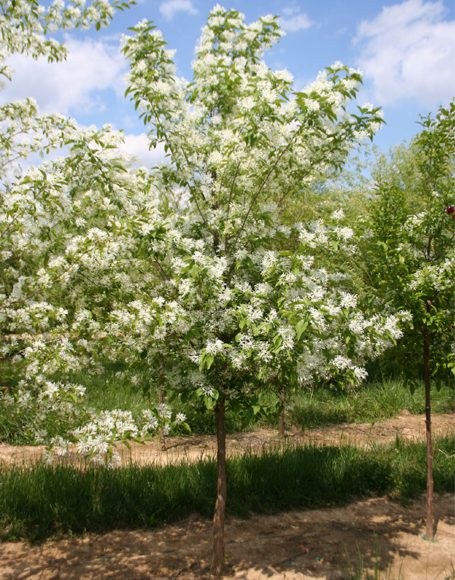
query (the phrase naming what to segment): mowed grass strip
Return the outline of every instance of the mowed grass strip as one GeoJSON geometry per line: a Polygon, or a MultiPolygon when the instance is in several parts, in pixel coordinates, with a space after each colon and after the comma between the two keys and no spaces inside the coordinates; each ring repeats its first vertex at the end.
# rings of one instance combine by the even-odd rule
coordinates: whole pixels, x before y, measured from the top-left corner
{"type": "MultiPolygon", "coordinates": [[[[71,467],[40,464],[28,469],[16,467],[0,470],[0,536],[3,540],[24,538],[35,540],[66,534],[152,527],[157,525],[182,519],[192,514],[210,517],[215,497],[215,462],[208,461],[163,467],[146,467],[132,466],[115,469],[101,468],[76,469],[71,467]]],[[[274,513],[285,510],[345,504],[355,498],[386,495],[405,501],[420,495],[425,490],[425,447],[421,444],[411,444],[398,441],[394,445],[366,450],[349,446],[317,448],[313,446],[230,459],[228,466],[228,513],[243,516],[253,513],[274,513]]],[[[434,472],[436,492],[453,492],[455,477],[455,436],[436,441],[434,472]]]]}

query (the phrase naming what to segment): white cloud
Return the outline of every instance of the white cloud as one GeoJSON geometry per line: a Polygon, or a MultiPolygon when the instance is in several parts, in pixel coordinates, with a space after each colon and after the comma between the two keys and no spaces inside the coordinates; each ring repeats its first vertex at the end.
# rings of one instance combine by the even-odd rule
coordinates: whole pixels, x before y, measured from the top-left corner
{"type": "Polygon", "coordinates": [[[125,134],[124,138],[124,142],[119,149],[132,158],[134,165],[139,165],[148,167],[152,167],[157,164],[163,162],[166,158],[163,144],[159,144],[151,150],[149,148],[149,140],[145,132],[138,134],[125,134]]]}
{"type": "Polygon", "coordinates": [[[171,20],[177,12],[182,12],[187,13],[191,15],[195,15],[198,11],[194,6],[192,0],[168,0],[161,3],[159,8],[160,12],[166,20],[171,20]]]}
{"type": "Polygon", "coordinates": [[[314,24],[307,15],[300,11],[300,8],[296,7],[288,7],[283,9],[284,16],[280,18],[280,25],[283,30],[287,32],[294,32],[308,29],[314,24]]]}
{"type": "Polygon", "coordinates": [[[455,54],[455,20],[445,20],[445,9],[442,1],[407,0],[399,4],[383,7],[381,13],[372,20],[362,22],[359,27],[356,42],[360,44],[362,51],[358,64],[364,72],[367,79],[371,79],[375,98],[381,103],[385,104],[404,99],[412,99],[426,106],[436,106],[449,100],[455,93],[455,76],[454,72],[455,54]]]}
{"type": "Polygon", "coordinates": [[[2,102],[33,96],[44,112],[58,112],[66,115],[104,110],[106,106],[99,93],[107,89],[112,89],[118,93],[122,92],[127,64],[119,49],[119,42],[86,40],[81,41],[73,38],[67,38],[65,43],[68,49],[68,56],[66,61],[58,63],[48,63],[46,59],[35,60],[21,55],[15,55],[8,60],[8,64],[15,70],[12,82],[5,84],[5,88],[0,94],[0,98],[2,102]]]}

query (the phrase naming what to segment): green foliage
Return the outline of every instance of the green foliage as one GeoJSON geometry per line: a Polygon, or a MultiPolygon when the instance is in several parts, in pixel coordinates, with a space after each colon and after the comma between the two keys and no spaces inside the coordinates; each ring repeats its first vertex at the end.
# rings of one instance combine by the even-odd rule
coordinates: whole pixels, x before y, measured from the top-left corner
{"type": "MultiPolygon", "coordinates": [[[[16,467],[0,470],[0,539],[39,539],[69,533],[99,532],[114,529],[148,528],[167,522],[177,521],[196,513],[206,517],[210,516],[215,495],[215,462],[201,462],[165,467],[89,468],[82,470],[60,466],[37,465],[31,468],[16,467]]],[[[419,495],[425,488],[425,451],[423,445],[398,442],[394,445],[367,450],[350,447],[307,447],[266,453],[260,456],[251,455],[228,461],[228,491],[230,499],[228,509],[231,514],[246,516],[250,513],[270,513],[291,509],[343,504],[355,498],[388,494],[402,501],[407,501],[419,495]]],[[[449,455],[455,452],[455,438],[448,438],[437,442],[435,457],[435,483],[437,492],[452,491],[455,467],[449,455]]]]}
{"type": "Polygon", "coordinates": [[[445,210],[454,203],[453,179],[455,167],[455,101],[446,108],[441,107],[434,117],[429,116],[421,121],[423,129],[408,148],[400,147],[394,150],[389,159],[383,156],[374,169],[375,189],[367,218],[363,220],[361,267],[365,286],[369,289],[368,301],[373,308],[407,309],[412,315],[412,323],[398,346],[384,357],[380,364],[387,375],[403,376],[413,382],[422,378],[423,366],[423,334],[427,335],[431,344],[431,374],[436,381],[455,382],[452,369],[454,365],[455,301],[454,269],[455,265],[455,219],[445,210]]]}

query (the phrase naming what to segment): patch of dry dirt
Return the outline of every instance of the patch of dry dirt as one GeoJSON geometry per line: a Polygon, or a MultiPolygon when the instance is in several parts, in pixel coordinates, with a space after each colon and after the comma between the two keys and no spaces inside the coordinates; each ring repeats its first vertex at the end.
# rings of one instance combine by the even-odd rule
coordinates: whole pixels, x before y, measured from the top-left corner
{"type": "MultiPolygon", "coordinates": [[[[250,580],[307,579],[324,578],[333,580],[349,578],[361,568],[366,577],[367,571],[379,571],[377,578],[392,580],[445,580],[455,578],[455,498],[449,494],[436,498],[435,506],[437,533],[435,543],[422,538],[424,509],[423,499],[406,508],[383,498],[358,501],[346,507],[283,513],[275,516],[254,516],[246,520],[228,519],[226,527],[227,578],[250,580]]],[[[41,545],[32,545],[23,542],[2,544],[0,551],[0,576],[1,580],[100,579],[186,579],[207,578],[211,544],[211,526],[209,521],[193,518],[178,524],[147,531],[117,531],[102,535],[90,534],[84,537],[45,542],[41,545]]]]}
{"type": "MultiPolygon", "coordinates": [[[[379,423],[343,424],[304,430],[293,430],[284,441],[277,437],[277,430],[265,429],[228,435],[227,447],[228,455],[233,456],[248,452],[259,453],[267,449],[279,448],[284,445],[302,446],[307,444],[322,445],[333,445],[350,444],[367,447],[393,442],[396,437],[409,441],[425,441],[425,419],[423,415],[412,415],[407,412],[403,412],[398,416],[379,423]]],[[[143,445],[133,444],[130,449],[119,447],[123,464],[131,462],[142,465],[151,464],[163,465],[185,461],[192,461],[216,457],[216,440],[214,436],[186,436],[167,438],[166,450],[162,450],[160,442],[156,439],[143,445]]],[[[42,458],[44,453],[44,447],[0,445],[0,464],[31,463],[42,458]]],[[[455,413],[433,415],[433,433],[435,438],[455,433],[455,413]]]]}

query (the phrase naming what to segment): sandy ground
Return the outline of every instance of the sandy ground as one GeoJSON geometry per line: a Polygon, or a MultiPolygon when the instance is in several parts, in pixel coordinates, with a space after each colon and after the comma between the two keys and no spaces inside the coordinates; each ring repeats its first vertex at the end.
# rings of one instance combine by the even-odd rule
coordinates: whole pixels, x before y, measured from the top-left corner
{"type": "MultiPolygon", "coordinates": [[[[422,537],[424,506],[423,500],[405,508],[384,498],[359,501],[346,507],[283,513],[276,516],[253,516],[247,520],[229,519],[226,528],[227,579],[330,579],[367,578],[369,572],[372,578],[394,580],[445,580],[455,578],[455,496],[445,495],[436,499],[437,533],[434,543],[422,537]]],[[[20,542],[0,544],[0,576],[1,580],[98,579],[186,579],[207,578],[211,544],[211,522],[191,517],[183,523],[145,531],[117,531],[103,535],[90,535],[32,545],[20,542]]]]}
{"type": "MultiPolygon", "coordinates": [[[[455,494],[436,497],[436,542],[424,540],[424,500],[405,508],[385,498],[362,500],[345,507],[290,512],[272,516],[253,516],[246,520],[229,518],[226,527],[226,579],[329,579],[368,578],[394,580],[455,580],[455,494]]],[[[117,531],[106,534],[53,540],[40,544],[21,542],[0,543],[0,580],[101,579],[185,579],[208,578],[211,543],[211,522],[194,516],[179,524],[169,525],[153,530],[117,531]]],[[[365,446],[391,442],[398,436],[406,440],[423,440],[425,433],[424,417],[403,413],[397,417],[377,424],[347,424],[290,433],[286,441],[294,445],[308,444],[327,445],[348,443],[365,446]]],[[[141,464],[165,464],[214,456],[215,440],[212,436],[169,437],[166,451],[162,450],[158,441],[121,450],[124,464],[130,461],[141,464]]],[[[282,445],[275,431],[263,429],[248,433],[229,435],[228,448],[231,455],[260,451],[282,445]]],[[[44,451],[42,447],[17,447],[0,444],[0,464],[30,463],[41,458],[44,451]]],[[[455,414],[434,415],[433,424],[435,437],[455,432],[455,414]]]]}
{"type": "MultiPolygon", "coordinates": [[[[283,445],[292,445],[299,446],[307,444],[324,445],[332,445],[351,444],[368,447],[378,444],[393,442],[397,437],[409,441],[425,441],[425,420],[423,415],[412,415],[407,412],[403,412],[398,416],[379,423],[343,424],[305,430],[295,430],[289,433],[284,441],[277,436],[276,430],[264,429],[228,435],[227,448],[228,455],[234,456],[247,452],[260,453],[266,449],[277,448],[283,445]]],[[[125,447],[119,449],[123,463],[152,464],[162,465],[184,461],[193,461],[216,456],[216,441],[214,436],[186,436],[166,438],[166,451],[162,450],[159,440],[155,439],[143,445],[134,443],[129,450],[125,447]]],[[[22,463],[29,464],[43,457],[44,447],[14,446],[0,444],[0,464],[22,463]]],[[[435,438],[455,432],[455,413],[433,415],[433,433],[435,438]]]]}

